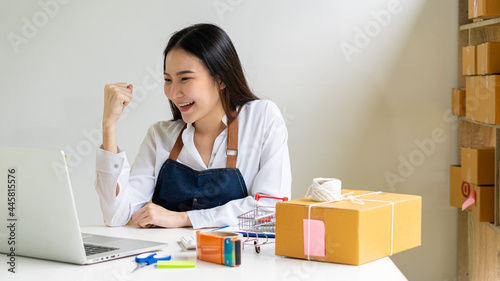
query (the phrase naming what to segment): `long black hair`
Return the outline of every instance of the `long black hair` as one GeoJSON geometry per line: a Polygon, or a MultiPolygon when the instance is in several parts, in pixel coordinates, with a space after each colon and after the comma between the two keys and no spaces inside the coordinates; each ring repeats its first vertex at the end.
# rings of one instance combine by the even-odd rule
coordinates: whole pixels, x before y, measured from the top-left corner
{"type": "MultiPolygon", "coordinates": [[[[225,87],[219,91],[220,98],[226,115],[229,121],[233,120],[237,117],[237,113],[233,115],[237,106],[241,106],[250,101],[260,99],[253,94],[248,85],[237,53],[231,40],[224,30],[217,26],[212,24],[195,24],[174,33],[170,39],[164,51],[164,71],[165,69],[165,62],[168,52],[175,48],[180,48],[189,53],[196,56],[202,61],[212,77],[217,81],[224,83],[225,87]]],[[[172,101],[169,101],[174,121],[182,118],[181,114],[179,110],[172,101]]]]}

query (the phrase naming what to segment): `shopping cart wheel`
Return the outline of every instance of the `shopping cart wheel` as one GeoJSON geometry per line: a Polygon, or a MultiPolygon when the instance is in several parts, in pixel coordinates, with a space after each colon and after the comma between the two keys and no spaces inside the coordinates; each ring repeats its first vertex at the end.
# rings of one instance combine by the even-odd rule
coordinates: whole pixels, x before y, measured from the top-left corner
{"type": "Polygon", "coordinates": [[[255,249],[256,253],[260,253],[260,246],[257,246],[257,241],[254,241],[255,249]]]}

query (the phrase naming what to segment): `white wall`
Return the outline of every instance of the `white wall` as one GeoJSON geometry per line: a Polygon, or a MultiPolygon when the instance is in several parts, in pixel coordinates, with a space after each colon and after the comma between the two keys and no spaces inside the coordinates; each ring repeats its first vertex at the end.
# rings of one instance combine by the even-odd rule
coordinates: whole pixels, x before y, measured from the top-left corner
{"type": "Polygon", "coordinates": [[[67,0],[13,1],[1,0],[0,17],[0,121],[0,145],[58,147],[67,151],[81,225],[102,224],[100,209],[94,187],[95,148],[100,144],[100,127],[104,84],[125,81],[135,85],[136,95],[127,115],[119,124],[118,142],[132,161],[149,125],[157,120],[170,118],[170,111],[162,91],[162,51],[171,33],[193,23],[212,22],[224,28],[235,44],[252,88],[261,97],[273,100],[279,105],[287,121],[293,173],[293,198],[303,197],[313,177],[338,177],[346,187],[423,195],[423,217],[422,246],[393,256],[393,260],[410,280],[454,280],[456,273],[456,211],[448,205],[448,165],[456,162],[456,132],[451,128],[457,121],[445,117],[450,107],[450,88],[456,87],[457,51],[457,1],[406,0],[296,1],[250,1],[228,0],[192,1],[97,1],[67,0]],[[40,3],[58,3],[44,9],[40,3]]]}

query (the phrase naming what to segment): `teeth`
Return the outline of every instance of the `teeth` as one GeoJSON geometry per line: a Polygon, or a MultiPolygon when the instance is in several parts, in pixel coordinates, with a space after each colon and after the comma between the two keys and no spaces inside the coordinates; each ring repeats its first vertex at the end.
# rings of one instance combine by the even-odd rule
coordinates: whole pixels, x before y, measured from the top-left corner
{"type": "Polygon", "coordinates": [[[187,103],[179,104],[180,107],[184,107],[192,104],[195,102],[191,102],[187,103]]]}

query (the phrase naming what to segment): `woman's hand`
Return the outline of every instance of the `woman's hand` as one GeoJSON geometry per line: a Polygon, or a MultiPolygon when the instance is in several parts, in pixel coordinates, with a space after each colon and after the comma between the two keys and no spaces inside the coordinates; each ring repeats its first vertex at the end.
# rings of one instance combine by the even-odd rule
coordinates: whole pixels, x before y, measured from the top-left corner
{"type": "Polygon", "coordinates": [[[188,216],[186,212],[177,212],[168,210],[160,206],[150,202],[142,208],[135,212],[132,218],[133,222],[140,226],[144,228],[152,227],[156,226],[170,228],[174,228],[188,226],[192,226],[188,216]]]}
{"type": "Polygon", "coordinates": [[[130,103],[133,96],[132,92],[133,88],[132,84],[122,83],[117,83],[113,84],[109,84],[105,85],[104,90],[104,101],[103,124],[103,129],[115,126],[121,114],[127,105],[130,103]]]}
{"type": "MultiPolygon", "coordinates": [[[[114,84],[107,84],[104,88],[104,105],[102,127],[103,125],[103,149],[113,153],[117,153],[116,132],[116,124],[126,106],[130,103],[133,96],[132,93],[133,87],[131,84],[123,83],[118,83],[114,84]]],[[[117,187],[116,195],[119,193],[119,188],[117,187]]]]}

